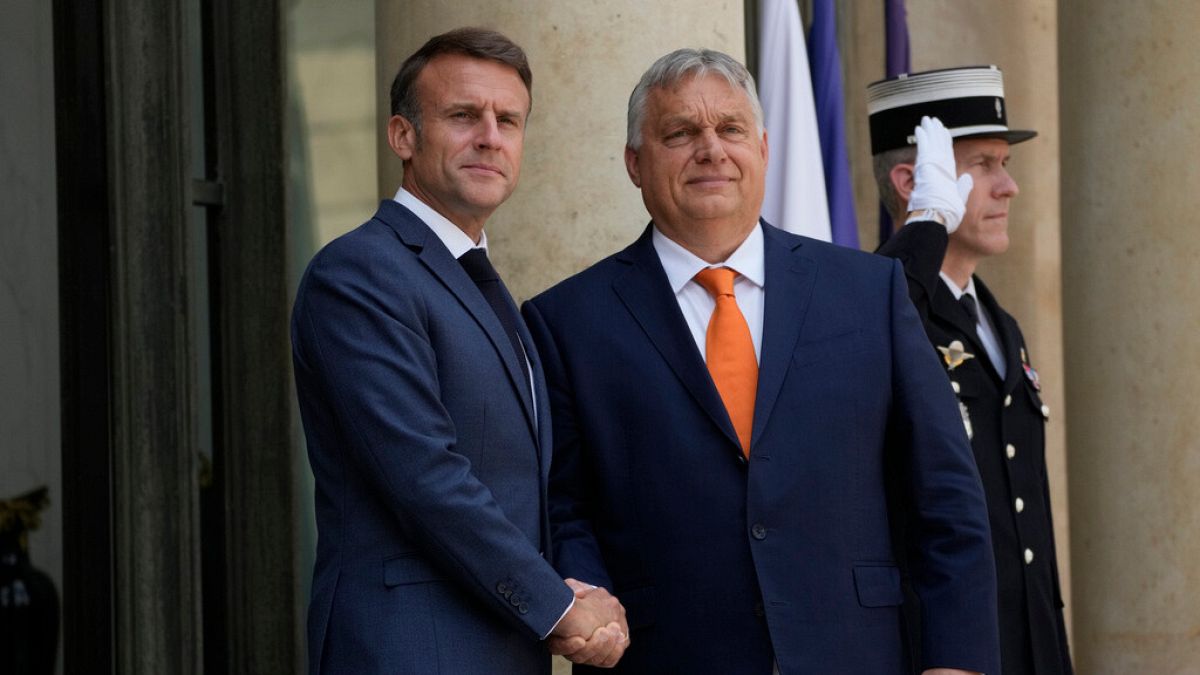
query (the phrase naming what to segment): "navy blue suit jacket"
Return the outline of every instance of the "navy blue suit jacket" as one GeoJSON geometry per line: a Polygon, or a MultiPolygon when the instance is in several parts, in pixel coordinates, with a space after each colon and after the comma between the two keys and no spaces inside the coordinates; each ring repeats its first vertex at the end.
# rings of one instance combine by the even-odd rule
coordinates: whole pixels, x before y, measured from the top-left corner
{"type": "Polygon", "coordinates": [[[759,379],[749,462],[743,460],[736,434],[676,302],[647,230],[635,244],[526,303],[524,313],[546,365],[554,422],[555,454],[551,478],[551,519],[559,572],[610,588],[627,608],[633,642],[616,671],[628,673],[707,673],[769,675],[774,659],[782,673],[906,673],[900,621],[901,583],[890,528],[889,499],[911,506],[919,562],[915,582],[925,608],[924,656],[930,664],[998,673],[995,583],[983,493],[955,402],[907,294],[900,263],[782,232],[764,223],[766,290],[759,379]]]}
{"type": "MultiPolygon", "coordinates": [[[[317,550],[308,620],[309,666],[312,673],[549,673],[550,657],[539,638],[550,630],[571,601],[571,593],[545,558],[549,532],[545,500],[550,448],[549,416],[545,408],[536,413],[520,366],[501,325],[481,293],[431,229],[405,208],[389,199],[369,222],[329,244],[312,260],[299,287],[292,320],[295,377],[316,487],[317,550]]],[[[527,330],[521,326],[540,406],[548,400],[540,361],[527,330]]]]}

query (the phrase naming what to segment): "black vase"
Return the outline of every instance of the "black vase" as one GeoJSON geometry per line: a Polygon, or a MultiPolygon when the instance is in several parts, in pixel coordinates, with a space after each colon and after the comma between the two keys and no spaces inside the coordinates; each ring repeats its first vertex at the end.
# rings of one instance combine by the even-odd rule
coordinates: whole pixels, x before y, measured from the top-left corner
{"type": "Polygon", "coordinates": [[[19,528],[0,532],[0,673],[16,675],[54,675],[59,631],[59,605],[58,594],[50,577],[31,565],[28,552],[20,546],[25,529],[19,528]]]}

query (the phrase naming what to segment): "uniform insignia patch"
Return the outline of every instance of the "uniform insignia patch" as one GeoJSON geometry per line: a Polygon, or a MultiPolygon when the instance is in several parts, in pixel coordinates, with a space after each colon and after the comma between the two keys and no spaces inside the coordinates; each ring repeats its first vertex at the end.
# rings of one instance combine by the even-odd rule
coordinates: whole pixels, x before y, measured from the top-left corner
{"type": "Polygon", "coordinates": [[[1024,374],[1036,391],[1041,391],[1039,376],[1036,370],[1029,364],[1025,350],[1021,348],[1020,353],[1024,374]]]}
{"type": "Polygon", "coordinates": [[[947,346],[937,346],[938,351],[943,355],[943,359],[949,371],[953,370],[969,359],[974,358],[974,355],[966,352],[962,342],[958,340],[954,340],[947,346]]]}

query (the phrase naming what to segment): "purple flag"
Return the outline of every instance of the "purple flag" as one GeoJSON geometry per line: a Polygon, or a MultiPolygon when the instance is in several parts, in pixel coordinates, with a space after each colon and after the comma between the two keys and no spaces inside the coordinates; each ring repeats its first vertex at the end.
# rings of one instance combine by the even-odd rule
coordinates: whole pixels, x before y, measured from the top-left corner
{"type": "MultiPolygon", "coordinates": [[[[904,0],[884,0],[885,8],[885,36],[886,52],[885,77],[893,77],[911,71],[911,60],[905,4],[904,0]]],[[[879,223],[880,223],[879,238],[881,244],[889,238],[893,231],[893,224],[885,208],[881,204],[879,223]]]]}
{"type": "Polygon", "coordinates": [[[885,0],[886,69],[886,77],[893,77],[909,72],[911,68],[909,40],[905,4],[904,0],[885,0]]]}
{"type": "Polygon", "coordinates": [[[843,246],[859,248],[859,241],[844,129],[844,112],[843,85],[836,31],[836,20],[833,0],[814,0],[812,6],[812,23],[808,39],[809,61],[824,170],[826,195],[829,209],[832,242],[843,246]]]}

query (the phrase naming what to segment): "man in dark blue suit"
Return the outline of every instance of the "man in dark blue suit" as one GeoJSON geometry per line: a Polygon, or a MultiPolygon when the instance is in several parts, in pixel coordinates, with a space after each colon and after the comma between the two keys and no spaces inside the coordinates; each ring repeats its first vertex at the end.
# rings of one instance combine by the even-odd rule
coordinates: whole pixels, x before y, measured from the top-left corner
{"type": "Polygon", "coordinates": [[[577,662],[611,666],[629,643],[621,606],[607,591],[559,577],[551,565],[545,490],[551,449],[548,398],[541,362],[525,325],[486,256],[485,220],[514,190],[519,174],[525,125],[530,109],[531,75],[522,49],[497,32],[462,28],[433,38],[403,64],[393,85],[388,141],[405,165],[402,188],[364,225],[326,246],[311,262],[297,291],[292,326],[295,378],[316,485],[318,544],[308,621],[309,669],[311,673],[421,673],[438,674],[549,673],[550,659],[545,641],[577,662]]]}
{"type": "Polygon", "coordinates": [[[662,58],[645,74],[630,97],[626,165],[653,220],[633,245],[528,302],[523,310],[546,368],[556,438],[550,504],[556,567],[564,574],[611,590],[625,606],[634,641],[616,669],[629,674],[709,673],[726,675],[902,673],[908,668],[900,623],[901,583],[897,556],[908,552],[890,537],[893,518],[905,518],[911,526],[914,582],[925,609],[922,657],[928,673],[999,672],[993,569],[984,497],[952,393],[928,345],[898,262],[785,233],[759,220],[768,151],[753,81],[741,65],[722,53],[682,49],[662,58]]]}

